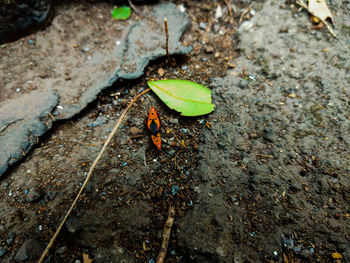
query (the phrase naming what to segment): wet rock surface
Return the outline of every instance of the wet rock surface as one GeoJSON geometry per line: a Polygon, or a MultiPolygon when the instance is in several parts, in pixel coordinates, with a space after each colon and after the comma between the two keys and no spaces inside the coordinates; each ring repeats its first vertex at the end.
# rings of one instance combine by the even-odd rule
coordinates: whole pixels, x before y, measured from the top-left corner
{"type": "Polygon", "coordinates": [[[174,54],[184,54],[190,52],[191,48],[183,46],[178,42],[189,21],[186,14],[181,12],[174,4],[165,4],[150,6],[143,14],[143,18],[132,16],[128,21],[113,21],[110,12],[114,5],[103,3],[93,3],[82,2],[78,4],[72,4],[66,3],[56,8],[56,13],[51,25],[43,31],[12,43],[5,44],[0,48],[2,85],[0,91],[0,146],[2,150],[0,154],[0,174],[4,173],[8,167],[23,157],[37,141],[37,139],[50,129],[53,121],[70,118],[81,111],[86,105],[94,100],[99,92],[108,87],[119,78],[133,79],[141,76],[148,62],[166,54],[163,23],[165,16],[168,20],[170,37],[169,44],[169,53],[174,54]],[[94,11],[94,18],[89,17],[89,13],[84,11],[90,8],[94,11]],[[15,49],[17,55],[12,55],[15,49]]]}
{"type": "Polygon", "coordinates": [[[40,257],[42,252],[43,252],[43,249],[40,243],[35,239],[28,239],[28,240],[23,243],[23,244],[19,249],[14,258],[14,259],[16,262],[20,262],[31,261],[36,259],[40,257]]]}
{"type": "MultiPolygon", "coordinates": [[[[154,262],[160,250],[163,229],[170,205],[175,207],[176,213],[166,260],[171,262],[322,262],[349,261],[349,166],[349,126],[348,59],[347,30],[349,4],[335,0],[330,6],[340,24],[336,29],[339,39],[332,39],[325,29],[316,31],[309,22],[307,14],[291,4],[274,1],[253,2],[248,12],[248,0],[231,4],[231,16],[224,3],[211,1],[178,1],[176,8],[187,11],[192,25],[184,35],[183,44],[194,46],[190,54],[175,58],[177,64],[173,67],[167,59],[158,59],[146,68],[144,76],[137,80],[120,80],[99,95],[97,100],[76,117],[59,125],[30,152],[27,158],[0,181],[0,260],[10,263],[26,241],[33,238],[47,243],[73,201],[90,167],[122,111],[136,94],[145,89],[147,79],[176,78],[189,79],[210,87],[216,107],[212,114],[187,119],[168,109],[151,93],[144,94],[134,105],[93,172],[93,176],[49,253],[49,262],[83,262],[83,254],[87,254],[97,262],[154,262]],[[143,123],[151,106],[157,108],[161,122],[162,150],[158,151],[152,143],[147,129],[143,123]],[[43,193],[37,201],[27,202],[26,198],[30,189],[41,189],[43,193]]],[[[139,7],[147,13],[152,7],[139,7]]]]}

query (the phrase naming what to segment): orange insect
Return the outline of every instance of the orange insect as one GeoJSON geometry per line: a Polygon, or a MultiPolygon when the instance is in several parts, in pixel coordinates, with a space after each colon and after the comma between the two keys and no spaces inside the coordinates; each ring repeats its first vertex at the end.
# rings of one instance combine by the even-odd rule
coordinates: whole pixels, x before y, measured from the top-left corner
{"type": "Polygon", "coordinates": [[[161,138],[159,133],[158,133],[155,135],[151,134],[151,137],[153,142],[159,151],[160,149],[161,151],[161,138]]]}
{"type": "Polygon", "coordinates": [[[158,133],[160,126],[160,121],[158,117],[157,113],[154,107],[152,107],[149,112],[149,114],[147,122],[147,126],[151,133],[151,137],[153,142],[158,149],[160,150],[161,148],[161,140],[159,132],[158,133]]]}
{"type": "Polygon", "coordinates": [[[157,113],[154,107],[152,107],[149,112],[149,115],[147,123],[148,129],[152,132],[150,133],[154,133],[154,134],[158,132],[160,127],[160,123],[159,119],[157,115],[157,113]]]}

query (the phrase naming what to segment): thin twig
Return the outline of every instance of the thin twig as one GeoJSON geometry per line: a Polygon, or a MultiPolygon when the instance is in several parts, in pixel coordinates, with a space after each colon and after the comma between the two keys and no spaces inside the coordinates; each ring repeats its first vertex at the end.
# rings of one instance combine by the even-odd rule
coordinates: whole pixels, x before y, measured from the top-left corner
{"type": "Polygon", "coordinates": [[[156,263],[163,263],[166,257],[170,236],[172,226],[174,222],[175,214],[175,208],[172,206],[170,206],[168,214],[168,217],[164,226],[162,237],[161,249],[157,258],[156,263]]]}
{"type": "Polygon", "coordinates": [[[230,24],[233,24],[234,20],[233,19],[233,15],[232,8],[229,2],[229,0],[224,0],[224,1],[227,6],[229,13],[230,18],[229,20],[230,24]]]}
{"type": "Polygon", "coordinates": [[[129,109],[135,102],[138,98],[149,91],[150,91],[150,89],[146,89],[146,90],[140,93],[136,96],[122,113],[118,121],[109,135],[104,144],[102,148],[92,165],[82,186],[79,191],[71,206],[65,216],[55,233],[46,247],[38,262],[38,263],[42,263],[49,250],[52,246],[54,242],[61,230],[63,226],[77,202],[83,191],[85,187],[92,175],[92,173],[94,169],[111,140],[114,135],[122,122],[124,119],[129,109]]]}
{"type": "Polygon", "coordinates": [[[296,4],[297,4],[301,7],[305,9],[312,15],[316,17],[321,20],[321,22],[325,24],[327,28],[331,35],[335,38],[337,38],[336,34],[335,33],[331,27],[328,23],[328,22],[322,19],[313,12],[311,12],[307,5],[301,0],[296,0],[296,4]]]}
{"type": "Polygon", "coordinates": [[[55,120],[54,116],[49,112],[48,115],[52,120],[55,120]]]}
{"type": "Polygon", "coordinates": [[[128,2],[130,6],[134,11],[136,14],[140,16],[140,12],[139,11],[134,4],[133,4],[131,0],[128,0],[128,2]]]}
{"type": "Polygon", "coordinates": [[[166,52],[169,60],[174,67],[176,64],[174,60],[172,60],[169,54],[168,44],[169,36],[168,29],[167,20],[168,19],[164,18],[165,29],[166,39],[166,52]]]}
{"type": "Polygon", "coordinates": [[[243,22],[244,16],[251,11],[251,5],[249,5],[242,13],[239,20],[239,25],[243,22]]]}

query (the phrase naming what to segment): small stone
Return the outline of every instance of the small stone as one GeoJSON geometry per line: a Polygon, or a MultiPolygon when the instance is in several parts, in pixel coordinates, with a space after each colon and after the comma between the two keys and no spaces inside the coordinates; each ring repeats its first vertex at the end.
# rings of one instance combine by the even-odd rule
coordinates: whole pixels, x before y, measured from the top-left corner
{"type": "Polygon", "coordinates": [[[205,30],[206,30],[207,24],[208,23],[200,22],[199,24],[199,28],[205,30]]]}
{"type": "Polygon", "coordinates": [[[263,139],[269,142],[274,142],[274,135],[273,131],[269,128],[265,128],[262,133],[262,135],[263,139]]]}
{"type": "Polygon", "coordinates": [[[53,191],[48,191],[47,194],[47,196],[50,201],[54,200],[55,196],[56,198],[57,192],[53,191]]]}
{"type": "Polygon", "coordinates": [[[94,122],[87,125],[90,127],[95,127],[106,123],[107,122],[107,118],[104,116],[98,116],[94,122]]]}
{"type": "Polygon", "coordinates": [[[220,5],[218,5],[215,13],[215,20],[216,20],[220,19],[223,15],[223,11],[220,5]]]}
{"type": "Polygon", "coordinates": [[[137,135],[142,133],[142,131],[138,128],[133,126],[133,127],[130,128],[130,131],[131,135],[137,135]]]}
{"type": "Polygon", "coordinates": [[[85,189],[86,193],[92,193],[94,191],[95,187],[93,182],[91,181],[89,181],[86,185],[85,189]]]}
{"type": "Polygon", "coordinates": [[[208,45],[205,47],[205,52],[208,53],[213,53],[214,49],[212,46],[208,45]]]}
{"type": "Polygon", "coordinates": [[[174,155],[176,151],[174,150],[170,150],[168,154],[171,156],[173,156],[174,155]]]}
{"type": "Polygon", "coordinates": [[[23,243],[23,244],[17,252],[14,258],[16,262],[21,262],[25,261],[29,259],[34,260],[32,259],[39,258],[41,255],[43,250],[39,242],[35,239],[28,239],[28,240],[23,243]]]}
{"type": "Polygon", "coordinates": [[[43,195],[43,191],[41,189],[37,188],[31,188],[28,192],[28,194],[26,196],[26,201],[29,202],[35,202],[39,200],[43,195]]]}
{"type": "Polygon", "coordinates": [[[13,241],[15,238],[15,234],[13,232],[9,232],[8,237],[8,239],[6,241],[9,246],[13,241]]]}
{"type": "Polygon", "coordinates": [[[39,77],[44,79],[49,77],[49,74],[47,72],[43,72],[41,73],[40,73],[39,77]]]}
{"type": "Polygon", "coordinates": [[[287,96],[290,98],[296,98],[296,94],[294,93],[292,93],[287,96]]]}
{"type": "Polygon", "coordinates": [[[179,122],[178,118],[172,118],[174,119],[170,119],[169,121],[171,124],[178,125],[179,123],[179,122]]]}
{"type": "Polygon", "coordinates": [[[59,248],[56,250],[57,255],[58,254],[62,254],[66,252],[67,251],[67,247],[65,246],[63,246],[59,248]]]}
{"type": "Polygon", "coordinates": [[[159,77],[163,77],[165,72],[163,68],[159,68],[158,71],[158,73],[159,77]]]}
{"type": "Polygon", "coordinates": [[[240,81],[239,86],[242,90],[243,89],[247,88],[249,83],[248,80],[244,79],[240,81]]]}
{"type": "Polygon", "coordinates": [[[109,172],[112,176],[119,175],[120,174],[120,170],[118,169],[113,169],[109,170],[109,172]]]}

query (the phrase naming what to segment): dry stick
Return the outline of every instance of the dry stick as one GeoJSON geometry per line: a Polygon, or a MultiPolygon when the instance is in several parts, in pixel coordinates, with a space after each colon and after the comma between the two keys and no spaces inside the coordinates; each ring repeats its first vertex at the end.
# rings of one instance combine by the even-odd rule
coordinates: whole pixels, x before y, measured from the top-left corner
{"type": "Polygon", "coordinates": [[[249,5],[242,13],[239,20],[239,25],[243,22],[244,16],[251,11],[251,5],[249,5]]]}
{"type": "Polygon", "coordinates": [[[177,65],[176,64],[175,61],[173,61],[170,57],[168,47],[168,41],[169,37],[168,30],[167,20],[168,19],[164,18],[165,29],[166,39],[166,51],[168,58],[173,66],[177,65]]]}
{"type": "Polygon", "coordinates": [[[174,222],[175,212],[175,208],[172,206],[170,206],[167,219],[163,230],[161,248],[159,254],[157,258],[156,263],[163,263],[165,259],[169,242],[171,229],[174,222]]]}
{"type": "Polygon", "coordinates": [[[128,0],[128,2],[130,6],[135,12],[136,14],[140,16],[140,13],[136,7],[132,2],[131,0],[128,0]]]}
{"type": "Polygon", "coordinates": [[[52,246],[59,233],[67,219],[82,193],[85,187],[92,175],[92,173],[94,169],[111,140],[114,135],[125,117],[127,112],[129,109],[139,97],[151,90],[147,89],[136,96],[122,113],[118,121],[109,135],[102,148],[92,165],[84,182],[72,204],[58,228],[55,233],[52,237],[49,243],[46,247],[38,262],[38,263],[42,263],[49,250],[52,246]]]}
{"type": "Polygon", "coordinates": [[[313,12],[311,12],[307,5],[301,0],[296,0],[296,4],[297,4],[308,11],[310,14],[320,19],[326,26],[331,35],[335,38],[337,38],[337,37],[335,33],[331,27],[328,23],[328,22],[324,20],[319,17],[313,12]]]}
{"type": "Polygon", "coordinates": [[[229,0],[224,0],[224,1],[227,6],[229,13],[230,18],[229,20],[230,24],[233,24],[234,20],[233,22],[233,15],[232,8],[229,2],[229,0]]]}

